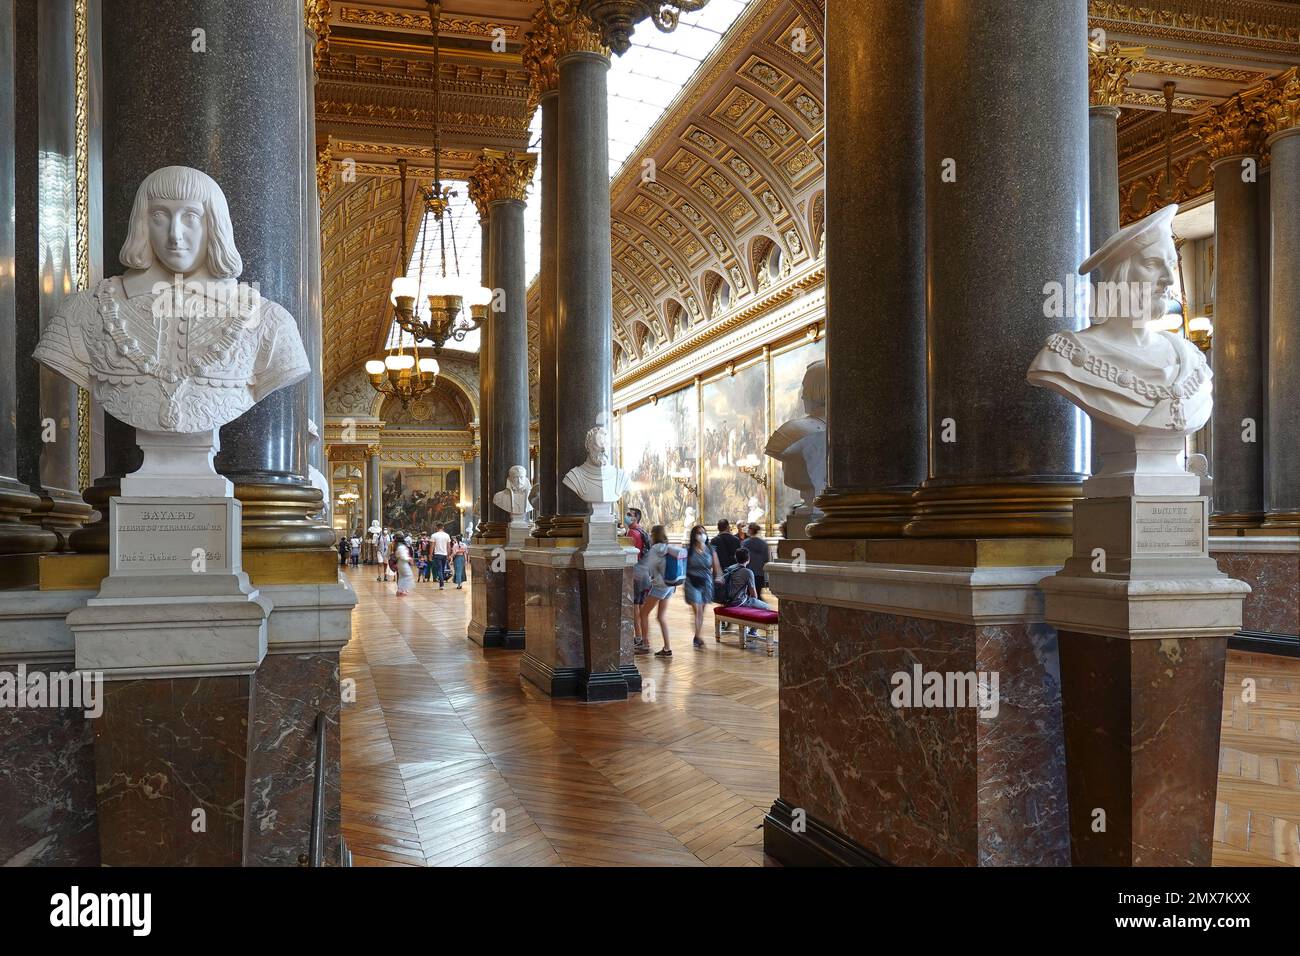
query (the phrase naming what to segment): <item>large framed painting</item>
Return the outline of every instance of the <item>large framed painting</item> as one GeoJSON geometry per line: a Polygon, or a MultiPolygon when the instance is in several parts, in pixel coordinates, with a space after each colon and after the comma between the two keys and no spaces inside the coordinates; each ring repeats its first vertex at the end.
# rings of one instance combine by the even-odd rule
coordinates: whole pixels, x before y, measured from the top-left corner
{"type": "Polygon", "coordinates": [[[384,522],[390,529],[413,533],[432,532],[437,522],[442,522],[450,534],[460,533],[460,469],[447,468],[408,466],[384,466],[382,470],[382,495],[384,522]]]}
{"type": "MultiPolygon", "coordinates": [[[[773,416],[771,430],[792,419],[802,417],[804,412],[800,397],[803,378],[809,364],[825,359],[825,339],[814,342],[806,342],[771,356],[771,378],[773,416]]],[[[780,524],[800,498],[799,493],[785,486],[783,478],[783,464],[774,460],[773,526],[780,524]]]]}
{"type": "Polygon", "coordinates": [[[620,449],[622,466],[632,480],[623,504],[642,509],[645,527],[662,524],[673,539],[683,539],[698,515],[698,504],[682,485],[673,479],[673,473],[685,469],[695,476],[698,453],[698,408],[694,386],[690,386],[657,398],[657,403],[646,403],[620,416],[620,449]]]}
{"type": "Polygon", "coordinates": [[[752,522],[767,523],[768,490],[740,471],[738,463],[752,456],[764,462],[763,451],[768,433],[764,362],[760,360],[702,384],[701,437],[703,464],[703,524],[713,529],[719,519],[726,518],[734,524],[752,522]]]}

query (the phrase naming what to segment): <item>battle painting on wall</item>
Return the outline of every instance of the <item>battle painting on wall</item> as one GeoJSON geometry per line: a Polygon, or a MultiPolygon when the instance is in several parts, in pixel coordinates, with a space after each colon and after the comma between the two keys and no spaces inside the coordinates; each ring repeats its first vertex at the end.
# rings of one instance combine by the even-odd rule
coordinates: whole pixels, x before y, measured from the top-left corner
{"type": "Polygon", "coordinates": [[[765,463],[763,452],[768,433],[766,417],[765,370],[762,362],[757,362],[705,383],[702,387],[702,452],[704,460],[703,523],[712,530],[719,519],[726,518],[734,523],[753,522],[764,524],[767,519],[767,490],[741,471],[736,463],[752,455],[765,463]]]}
{"type": "Polygon", "coordinates": [[[671,475],[685,468],[694,475],[697,455],[697,405],[694,387],[688,387],[658,398],[657,404],[649,403],[637,407],[621,417],[619,432],[622,467],[629,473],[631,484],[624,500],[625,506],[641,508],[646,528],[661,523],[674,540],[682,540],[697,517],[697,502],[671,475]]]}
{"type": "Polygon", "coordinates": [[[385,466],[382,473],[384,523],[391,529],[413,533],[432,532],[437,522],[442,522],[450,534],[460,533],[460,469],[405,466],[391,467],[385,466]]]}
{"type": "MultiPolygon", "coordinates": [[[[809,342],[783,352],[773,354],[771,372],[773,415],[771,430],[792,419],[803,417],[804,412],[800,397],[803,378],[809,364],[825,358],[825,339],[809,342]]],[[[775,460],[775,485],[773,497],[774,505],[772,520],[774,526],[780,523],[799,500],[799,493],[785,486],[783,478],[783,465],[775,460]]]]}

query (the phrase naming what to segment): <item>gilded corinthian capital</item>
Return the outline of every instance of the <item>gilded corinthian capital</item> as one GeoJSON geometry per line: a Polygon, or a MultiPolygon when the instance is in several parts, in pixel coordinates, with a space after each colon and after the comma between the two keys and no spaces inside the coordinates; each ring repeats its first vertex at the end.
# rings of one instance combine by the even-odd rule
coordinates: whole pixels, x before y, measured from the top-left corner
{"type": "Polygon", "coordinates": [[[1262,103],[1250,90],[1234,95],[1219,106],[1208,109],[1190,118],[1189,128],[1206,146],[1212,161],[1235,156],[1258,155],[1263,154],[1266,135],[1266,119],[1262,103]]]}
{"type": "Polygon", "coordinates": [[[1263,114],[1265,135],[1269,136],[1300,127],[1300,68],[1293,67],[1251,91],[1242,92],[1242,97],[1251,97],[1259,106],[1263,114]]]}
{"type": "Polygon", "coordinates": [[[480,219],[488,219],[488,207],[493,202],[507,200],[526,200],[527,190],[532,179],[537,159],[536,155],[531,153],[503,152],[486,148],[469,178],[468,195],[478,208],[480,219]]]}
{"type": "Polygon", "coordinates": [[[522,59],[528,75],[530,112],[546,94],[558,90],[559,77],[557,64],[561,28],[551,21],[542,8],[534,15],[530,31],[526,34],[522,52],[522,59]]]}
{"type": "Polygon", "coordinates": [[[327,50],[330,33],[330,21],[331,15],[330,0],[304,0],[304,17],[306,27],[316,34],[316,43],[314,49],[314,69],[319,73],[327,50]]]}
{"type": "Polygon", "coordinates": [[[1145,53],[1145,47],[1113,44],[1108,48],[1090,40],[1088,45],[1089,51],[1089,73],[1090,105],[1121,107],[1129,75],[1134,71],[1145,53]]]}

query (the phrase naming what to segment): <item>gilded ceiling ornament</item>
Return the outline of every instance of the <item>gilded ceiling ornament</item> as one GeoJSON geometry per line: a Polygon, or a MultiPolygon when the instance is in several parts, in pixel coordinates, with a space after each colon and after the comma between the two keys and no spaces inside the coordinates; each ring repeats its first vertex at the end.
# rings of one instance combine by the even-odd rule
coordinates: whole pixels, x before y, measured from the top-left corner
{"type": "Polygon", "coordinates": [[[703,147],[708,150],[712,150],[716,147],[717,143],[716,139],[707,133],[701,130],[694,130],[690,135],[691,139],[703,147]]]}
{"type": "Polygon", "coordinates": [[[821,125],[823,112],[820,104],[810,96],[806,94],[800,94],[794,100],[796,108],[812,126],[821,125]]]}
{"type": "Polygon", "coordinates": [[[330,33],[330,21],[331,15],[330,0],[305,0],[304,9],[304,15],[306,26],[317,36],[313,54],[315,71],[319,73],[327,53],[330,33]]]}
{"type": "Polygon", "coordinates": [[[1266,82],[1260,87],[1242,94],[1261,104],[1265,123],[1265,131],[1268,136],[1300,126],[1300,69],[1293,67],[1273,79],[1266,82]]]}
{"type": "Polygon", "coordinates": [[[1123,105],[1129,74],[1137,68],[1145,52],[1145,47],[1116,44],[1111,44],[1108,49],[1091,39],[1088,44],[1089,56],[1089,73],[1090,105],[1119,107],[1123,105]]]}
{"type": "Polygon", "coordinates": [[[537,156],[530,153],[503,152],[485,148],[482,158],[470,176],[468,189],[471,200],[475,202],[481,218],[486,218],[487,206],[493,202],[509,200],[525,201],[535,168],[537,156]]]}
{"type": "Polygon", "coordinates": [[[543,7],[549,17],[561,25],[579,19],[595,24],[603,44],[622,56],[630,47],[631,39],[636,24],[648,18],[662,32],[671,32],[676,28],[680,13],[700,11],[710,0],[544,0],[543,7]]]}
{"type": "Polygon", "coordinates": [[[780,137],[784,138],[790,134],[790,129],[788,125],[777,116],[773,115],[768,118],[766,122],[769,128],[780,137]]]}
{"type": "Polygon", "coordinates": [[[1243,155],[1260,155],[1264,150],[1267,122],[1263,103],[1252,97],[1235,94],[1217,108],[1212,108],[1191,118],[1189,124],[1190,131],[1204,142],[1212,159],[1243,155]]]}
{"type": "Polygon", "coordinates": [[[743,179],[749,179],[753,174],[753,170],[751,166],[740,157],[736,156],[731,159],[729,163],[733,170],[739,174],[743,179]]]}
{"type": "Polygon", "coordinates": [[[316,175],[318,190],[318,200],[322,208],[334,184],[333,175],[333,166],[331,145],[327,142],[324,146],[319,149],[317,154],[316,175]]]}
{"type": "Polygon", "coordinates": [[[529,104],[531,112],[545,95],[558,90],[559,76],[557,57],[561,42],[560,28],[547,17],[544,10],[539,9],[533,18],[531,30],[526,34],[521,54],[523,63],[528,74],[529,86],[529,104]]]}
{"type": "Polygon", "coordinates": [[[752,64],[747,72],[752,77],[764,86],[774,90],[779,88],[782,76],[780,72],[765,62],[759,61],[752,64]]]}

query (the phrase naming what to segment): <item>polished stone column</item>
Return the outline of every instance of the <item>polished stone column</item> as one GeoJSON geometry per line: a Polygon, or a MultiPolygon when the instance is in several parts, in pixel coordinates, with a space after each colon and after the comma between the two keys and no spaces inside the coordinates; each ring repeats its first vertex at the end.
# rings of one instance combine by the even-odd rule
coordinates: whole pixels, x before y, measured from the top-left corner
{"type": "Polygon", "coordinates": [[[541,179],[541,267],[538,280],[540,288],[539,349],[540,354],[538,471],[539,493],[539,513],[536,520],[536,533],[541,536],[548,533],[556,511],[560,476],[557,465],[557,425],[559,402],[557,390],[558,365],[557,360],[558,215],[557,177],[559,152],[558,125],[559,101],[557,87],[541,96],[540,107],[542,112],[541,179]]]}
{"type": "Polygon", "coordinates": [[[1118,141],[1117,125],[1129,75],[1137,66],[1145,48],[1112,44],[1108,49],[1090,40],[1088,44],[1088,59],[1090,106],[1088,116],[1089,174],[1089,252],[1096,251],[1120,226],[1118,141]]]}
{"type": "MultiPolygon", "coordinates": [[[[596,424],[612,428],[612,267],[609,237],[608,132],[607,77],[610,61],[593,35],[582,32],[575,23],[559,59],[557,206],[558,269],[555,350],[557,365],[556,394],[563,396],[563,420],[557,413],[556,472],[560,477],[586,460],[585,436],[596,424]]],[[[552,535],[578,537],[591,507],[561,482],[556,486],[556,512],[552,535]]]]}
{"type": "Polygon", "coordinates": [[[827,323],[828,427],[828,487],[816,504],[827,516],[808,528],[812,537],[868,537],[900,534],[911,513],[911,495],[926,476],[925,309],[925,181],[920,159],[923,153],[923,17],[909,5],[880,0],[829,0],[828,9],[826,96],[828,103],[854,104],[852,109],[831,110],[826,129],[826,240],[828,312],[835,320],[827,323]]]}
{"type": "Polygon", "coordinates": [[[68,537],[90,517],[92,509],[81,497],[78,467],[78,388],[74,383],[29,359],[43,329],[65,298],[76,290],[76,152],[75,21],[73,0],[15,0],[14,9],[15,38],[14,45],[15,118],[14,185],[16,348],[17,477],[42,499],[26,520],[57,535],[57,550],[68,550],[68,537]]]}
{"type": "Polygon", "coordinates": [[[1271,156],[1270,186],[1271,198],[1272,240],[1270,272],[1267,401],[1267,516],[1263,526],[1275,528],[1300,528],[1300,420],[1294,412],[1300,405],[1300,218],[1295,211],[1300,208],[1300,76],[1294,66],[1272,82],[1266,101],[1268,139],[1266,144],[1271,156]]]}
{"type": "Polygon", "coordinates": [[[1213,356],[1214,390],[1212,467],[1214,515],[1211,520],[1216,529],[1257,528],[1264,518],[1264,320],[1261,266],[1265,253],[1261,228],[1260,175],[1264,149],[1263,118],[1257,105],[1238,96],[1192,120],[1192,129],[1206,144],[1213,161],[1215,212],[1215,286],[1213,356]]]}
{"type": "Polygon", "coordinates": [[[463,510],[462,527],[462,533],[468,528],[476,527],[478,520],[480,492],[480,464],[477,449],[470,449],[464,452],[464,486],[462,490],[463,499],[470,503],[470,508],[463,510]]]}
{"type": "MultiPolygon", "coordinates": [[[[31,364],[27,356],[17,354],[15,278],[15,237],[13,216],[6,213],[15,206],[15,147],[14,0],[3,0],[0,4],[0,555],[32,554],[52,550],[58,545],[58,538],[53,532],[21,520],[41,506],[41,500],[26,484],[18,480],[17,427],[17,369],[31,364]]],[[[0,561],[0,588],[29,584],[35,570],[33,562],[6,559],[0,561]]]]}
{"type": "MultiPolygon", "coordinates": [[[[316,153],[315,99],[317,34],[310,21],[313,2],[307,3],[309,21],[305,26],[302,48],[303,82],[300,103],[301,140],[303,145],[303,167],[301,175],[302,198],[301,202],[303,266],[304,345],[312,370],[307,380],[299,386],[306,389],[309,420],[320,430],[324,430],[325,412],[323,377],[323,336],[320,215],[321,203],[315,171],[317,158],[316,153]]],[[[308,442],[307,461],[309,466],[324,472],[324,442],[308,442]]]]}
{"type": "Polygon", "coordinates": [[[382,478],[380,452],[379,446],[368,446],[367,451],[366,491],[365,518],[365,527],[369,528],[373,521],[379,520],[380,524],[384,524],[382,497],[382,478]]]}
{"type": "MultiPolygon", "coordinates": [[[[116,0],[105,7],[103,33],[105,101],[104,173],[106,249],[120,249],[137,185],[153,169],[166,163],[190,165],[209,173],[225,191],[244,268],[241,281],[257,284],[261,294],[285,307],[296,318],[304,341],[311,342],[309,306],[303,299],[303,161],[303,4],[290,0],[187,0],[161,5],[143,0],[116,0]],[[193,30],[204,30],[200,52],[193,30]]],[[[242,504],[245,564],[255,570],[262,550],[329,548],[333,534],[309,517],[321,509],[320,493],[307,481],[308,389],[302,384],[276,391],[222,430],[217,469],[233,481],[242,504]]]]}
{"type": "Polygon", "coordinates": [[[481,498],[482,515],[470,557],[474,586],[469,638],[483,647],[524,648],[524,579],[518,552],[527,531],[511,524],[511,515],[492,502],[493,495],[507,489],[508,470],[515,465],[527,467],[529,418],[526,283],[524,214],[526,193],[537,160],[534,155],[487,151],[471,176],[470,197],[488,210],[490,250],[489,283],[500,304],[500,311],[489,311],[484,328],[485,353],[480,355],[482,455],[481,498]]]}
{"type": "Polygon", "coordinates": [[[929,312],[929,475],[906,533],[926,537],[1067,536],[1088,455],[1082,412],[1057,395],[1027,386],[1025,371],[1049,334],[1081,325],[1078,316],[1052,317],[1044,286],[1052,281],[1065,286],[1087,254],[1088,82],[1085,45],[1087,6],[1083,0],[1027,5],[1017,0],[991,0],[982,4],[930,3],[926,11],[926,174],[929,312]],[[1005,37],[1016,36],[1014,48],[1005,47],[1005,37]]]}

